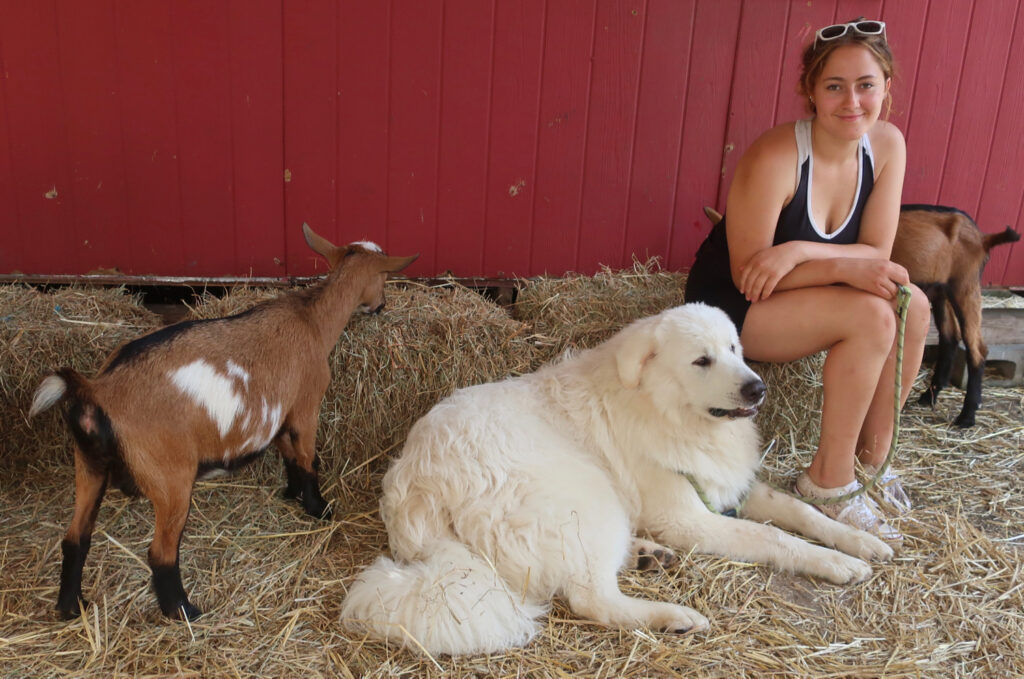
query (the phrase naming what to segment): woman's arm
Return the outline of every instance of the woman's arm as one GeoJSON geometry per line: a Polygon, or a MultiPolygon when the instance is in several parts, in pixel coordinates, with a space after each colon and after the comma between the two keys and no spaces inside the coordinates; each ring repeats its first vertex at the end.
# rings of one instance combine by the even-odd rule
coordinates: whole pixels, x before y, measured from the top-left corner
{"type": "Polygon", "coordinates": [[[795,145],[776,133],[786,127],[792,140],[792,126],[775,128],[758,140],[741,162],[729,194],[727,224],[733,279],[739,290],[752,302],[767,298],[773,291],[842,283],[888,297],[895,293],[896,285],[907,283],[905,269],[888,262],[899,216],[899,208],[905,164],[905,146],[902,135],[896,127],[881,121],[873,127],[871,139],[876,162],[876,182],[864,209],[858,243],[847,245],[795,241],[771,246],[778,215],[793,193],[793,169],[796,164],[795,145]]]}

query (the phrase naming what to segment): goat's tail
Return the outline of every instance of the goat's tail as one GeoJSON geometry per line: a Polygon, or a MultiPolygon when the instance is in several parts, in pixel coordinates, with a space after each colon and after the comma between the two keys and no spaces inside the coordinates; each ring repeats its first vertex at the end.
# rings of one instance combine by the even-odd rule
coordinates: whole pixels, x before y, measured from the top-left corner
{"type": "Polygon", "coordinates": [[[983,243],[986,253],[990,252],[992,248],[1002,244],[1010,243],[1019,241],[1021,237],[1020,233],[1007,226],[1004,231],[997,233],[983,235],[983,243]]]}
{"type": "Polygon", "coordinates": [[[66,402],[67,406],[64,413],[65,420],[84,462],[97,474],[110,475],[114,483],[127,495],[138,495],[139,491],[119,454],[119,444],[110,419],[97,400],[97,396],[90,381],[71,368],[62,368],[44,379],[36,390],[29,412],[30,417],[46,410],[58,403],[66,402]]]}
{"type": "Polygon", "coordinates": [[[527,602],[512,592],[490,563],[463,544],[452,539],[446,538],[433,545],[431,553],[422,561],[399,563],[382,556],[358,577],[350,587],[342,608],[343,623],[379,638],[390,640],[431,655],[438,654],[456,655],[492,652],[523,645],[533,637],[538,628],[537,618],[546,611],[543,605],[527,602]]]}
{"type": "Polygon", "coordinates": [[[32,404],[29,411],[29,417],[33,417],[65,399],[71,397],[73,393],[78,393],[83,386],[87,388],[88,384],[83,377],[70,368],[63,368],[48,376],[41,382],[34,395],[32,404]]]}

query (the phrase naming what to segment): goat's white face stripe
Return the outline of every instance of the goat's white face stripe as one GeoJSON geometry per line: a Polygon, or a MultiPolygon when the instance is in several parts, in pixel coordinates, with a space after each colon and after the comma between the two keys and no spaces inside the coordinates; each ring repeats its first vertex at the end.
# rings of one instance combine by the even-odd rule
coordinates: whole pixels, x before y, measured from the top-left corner
{"type": "Polygon", "coordinates": [[[225,436],[231,429],[236,415],[242,411],[242,401],[239,395],[235,392],[233,380],[217,372],[213,366],[200,359],[167,373],[171,380],[182,393],[204,408],[215,423],[221,436],[225,436]]]}

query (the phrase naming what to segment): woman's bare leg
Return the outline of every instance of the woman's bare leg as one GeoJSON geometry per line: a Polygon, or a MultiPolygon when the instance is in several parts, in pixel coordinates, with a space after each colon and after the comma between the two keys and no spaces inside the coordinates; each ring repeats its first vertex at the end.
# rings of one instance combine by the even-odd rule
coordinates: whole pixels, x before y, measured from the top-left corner
{"type": "Polygon", "coordinates": [[[823,376],[824,397],[818,450],[807,472],[812,482],[823,488],[837,488],[854,481],[854,456],[867,413],[878,389],[879,380],[896,336],[896,319],[889,301],[865,292],[842,286],[826,286],[777,292],[766,300],[752,305],[746,317],[741,335],[745,356],[754,360],[776,362],[795,360],[822,350],[828,350],[823,376]]]}
{"type": "MultiPolygon", "coordinates": [[[[887,457],[893,434],[894,373],[896,362],[897,345],[895,341],[883,369],[874,395],[857,442],[857,455],[861,462],[877,468],[881,466],[887,457]]],[[[905,326],[903,360],[901,382],[901,408],[905,404],[920,368],[930,320],[929,302],[925,294],[915,286],[911,285],[912,296],[905,326]]]]}

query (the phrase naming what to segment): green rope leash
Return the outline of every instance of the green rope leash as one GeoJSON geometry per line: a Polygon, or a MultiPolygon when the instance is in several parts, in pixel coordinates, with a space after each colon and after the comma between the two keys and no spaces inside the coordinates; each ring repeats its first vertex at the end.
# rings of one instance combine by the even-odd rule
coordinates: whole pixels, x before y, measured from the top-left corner
{"type": "MultiPolygon", "coordinates": [[[[911,294],[909,287],[901,285],[898,290],[897,299],[898,326],[894,398],[894,427],[890,447],[885,459],[872,478],[859,488],[839,496],[827,498],[818,498],[795,495],[789,491],[769,482],[768,485],[777,491],[792,495],[809,504],[820,506],[831,505],[847,501],[865,493],[875,486],[888,469],[895,454],[900,425],[903,356],[906,320],[911,294]]],[[[680,472],[688,480],[700,499],[711,512],[717,513],[692,474],[684,472],[680,472]]],[[[742,509],[743,502],[736,510],[742,509]]]]}

